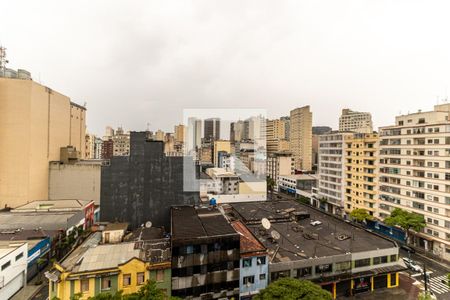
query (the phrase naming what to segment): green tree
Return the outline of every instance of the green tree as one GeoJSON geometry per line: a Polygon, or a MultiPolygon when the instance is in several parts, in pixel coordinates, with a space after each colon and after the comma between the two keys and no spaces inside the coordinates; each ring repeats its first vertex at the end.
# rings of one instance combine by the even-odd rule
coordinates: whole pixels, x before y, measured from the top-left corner
{"type": "Polygon", "coordinates": [[[353,209],[350,214],[351,218],[358,222],[362,222],[366,220],[372,220],[373,218],[365,209],[361,209],[357,208],[358,209],[353,209]]]}
{"type": "Polygon", "coordinates": [[[104,292],[98,294],[93,297],[87,298],[90,300],[122,300],[127,299],[122,295],[122,291],[118,291],[114,293],[104,292]]]}
{"type": "Polygon", "coordinates": [[[168,300],[166,299],[173,300],[177,300],[180,298],[174,297],[167,297],[163,291],[156,286],[156,282],[148,280],[145,285],[141,287],[137,293],[123,295],[121,290],[112,294],[107,292],[98,294],[94,297],[90,297],[89,300],[168,300]]]}
{"type": "Polygon", "coordinates": [[[288,277],[277,280],[272,283],[264,289],[252,299],[259,300],[265,300],[280,299],[293,300],[297,299],[308,300],[314,300],[318,299],[325,300],[331,300],[332,298],[331,293],[323,289],[318,285],[306,280],[300,280],[288,277]]]}
{"type": "Polygon", "coordinates": [[[418,299],[419,300],[431,300],[433,299],[429,292],[421,292],[420,294],[419,292],[418,299]]]}
{"type": "Polygon", "coordinates": [[[267,191],[269,191],[272,195],[275,187],[275,183],[276,184],[274,180],[268,176],[267,175],[266,181],[267,187],[267,191]]]}
{"type": "Polygon", "coordinates": [[[406,234],[406,240],[408,243],[409,237],[409,232],[411,228],[417,232],[422,230],[426,226],[424,217],[416,213],[406,211],[402,209],[396,208],[390,213],[392,214],[383,221],[388,225],[393,226],[395,225],[400,227],[405,230],[406,234]]]}

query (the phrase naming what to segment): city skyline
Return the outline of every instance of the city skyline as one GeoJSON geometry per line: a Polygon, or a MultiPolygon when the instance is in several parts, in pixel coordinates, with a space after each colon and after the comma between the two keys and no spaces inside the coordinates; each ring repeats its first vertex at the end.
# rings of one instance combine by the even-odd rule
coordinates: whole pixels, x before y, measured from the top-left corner
{"type": "Polygon", "coordinates": [[[35,80],[69,96],[71,100],[80,104],[87,103],[87,123],[89,132],[101,134],[107,125],[120,125],[131,130],[144,130],[149,122],[152,129],[172,130],[174,124],[180,123],[184,108],[236,108],[259,107],[267,110],[269,118],[284,116],[294,108],[309,105],[314,114],[313,125],[326,125],[337,129],[338,121],[335,117],[344,108],[372,112],[375,129],[393,123],[395,115],[422,110],[432,110],[438,99],[447,98],[449,80],[446,70],[450,65],[447,55],[450,45],[445,39],[445,13],[448,3],[437,1],[429,4],[407,1],[380,1],[363,5],[353,1],[334,3],[327,0],[319,3],[293,2],[272,4],[248,5],[236,2],[176,6],[169,3],[156,2],[124,7],[115,3],[91,2],[87,11],[81,3],[54,6],[51,1],[29,4],[29,10],[23,10],[21,4],[11,3],[0,13],[0,43],[8,49],[9,67],[28,69],[35,80]],[[17,15],[28,22],[17,24],[17,15]],[[432,57],[423,57],[423,53],[433,53],[432,57]],[[42,43],[42,32],[46,37],[47,43],[42,43]]]}

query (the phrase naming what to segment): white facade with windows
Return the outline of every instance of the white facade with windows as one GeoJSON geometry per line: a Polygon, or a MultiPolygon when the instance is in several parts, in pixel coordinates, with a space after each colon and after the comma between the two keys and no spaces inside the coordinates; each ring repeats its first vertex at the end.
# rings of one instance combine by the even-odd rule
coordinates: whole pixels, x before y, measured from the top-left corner
{"type": "Polygon", "coordinates": [[[396,125],[380,128],[380,152],[379,207],[380,217],[385,218],[395,208],[400,208],[423,215],[427,225],[423,231],[412,236],[412,243],[446,259],[450,260],[450,123],[449,119],[450,111],[450,104],[443,104],[434,106],[434,111],[428,112],[420,112],[396,117],[396,125]]]}
{"type": "Polygon", "coordinates": [[[339,121],[339,131],[343,132],[347,131],[351,131],[359,133],[372,133],[373,129],[372,117],[370,113],[366,112],[361,112],[353,111],[349,109],[343,109],[339,121]]]}
{"type": "Polygon", "coordinates": [[[9,241],[0,243],[0,299],[8,299],[18,292],[23,287],[26,285],[27,259],[28,255],[27,250],[27,243],[14,243],[9,241]]]}

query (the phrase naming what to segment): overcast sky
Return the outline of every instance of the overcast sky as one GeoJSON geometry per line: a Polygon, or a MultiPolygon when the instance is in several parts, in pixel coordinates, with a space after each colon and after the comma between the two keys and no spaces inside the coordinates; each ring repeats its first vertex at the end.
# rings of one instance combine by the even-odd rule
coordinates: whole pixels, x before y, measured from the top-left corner
{"type": "Polygon", "coordinates": [[[396,114],[431,109],[438,99],[444,99],[450,91],[450,1],[379,0],[279,1],[124,1],[25,1],[9,0],[2,3],[0,11],[0,43],[8,49],[9,67],[28,69],[35,80],[71,97],[72,101],[82,104],[87,101],[89,131],[103,135],[105,125],[123,125],[126,129],[144,130],[149,122],[151,129],[173,130],[173,125],[182,121],[184,108],[265,108],[269,117],[285,116],[295,107],[311,105],[314,124],[337,127],[339,113],[342,108],[371,112],[376,126],[392,124],[396,114]]]}

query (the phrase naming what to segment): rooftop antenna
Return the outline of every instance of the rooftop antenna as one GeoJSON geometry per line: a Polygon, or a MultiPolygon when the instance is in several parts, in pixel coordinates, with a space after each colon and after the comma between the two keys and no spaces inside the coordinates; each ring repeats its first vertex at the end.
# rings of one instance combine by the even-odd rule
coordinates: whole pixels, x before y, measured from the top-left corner
{"type": "Polygon", "coordinates": [[[0,45],[0,76],[5,76],[5,74],[6,64],[10,62],[6,59],[6,48],[0,45]]]}

